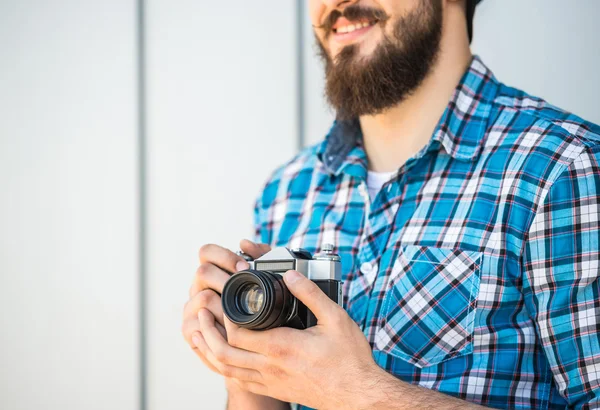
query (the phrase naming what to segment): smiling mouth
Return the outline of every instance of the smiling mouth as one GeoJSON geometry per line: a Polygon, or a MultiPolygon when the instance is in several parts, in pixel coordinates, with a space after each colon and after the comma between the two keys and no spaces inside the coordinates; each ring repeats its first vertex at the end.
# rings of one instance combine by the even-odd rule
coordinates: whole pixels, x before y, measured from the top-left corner
{"type": "Polygon", "coordinates": [[[373,21],[368,21],[358,22],[337,27],[333,28],[333,33],[338,34],[352,33],[353,32],[360,29],[373,26],[377,24],[378,20],[371,20],[373,21]]]}

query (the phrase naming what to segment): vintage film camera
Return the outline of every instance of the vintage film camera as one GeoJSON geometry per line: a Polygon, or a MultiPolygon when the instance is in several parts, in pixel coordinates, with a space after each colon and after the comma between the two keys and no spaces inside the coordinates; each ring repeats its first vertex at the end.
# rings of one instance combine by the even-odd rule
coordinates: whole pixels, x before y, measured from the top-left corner
{"type": "Polygon", "coordinates": [[[249,269],[235,273],[225,284],[222,294],[222,307],[227,318],[241,327],[256,330],[264,330],[282,326],[304,329],[317,324],[317,319],[311,311],[291,294],[284,283],[283,274],[288,270],[296,270],[317,284],[322,291],[332,300],[340,305],[342,304],[341,264],[339,255],[333,253],[333,245],[325,244],[320,253],[313,255],[303,249],[289,249],[285,247],[274,248],[263,256],[254,260],[248,255],[239,252],[250,264],[249,269]]]}

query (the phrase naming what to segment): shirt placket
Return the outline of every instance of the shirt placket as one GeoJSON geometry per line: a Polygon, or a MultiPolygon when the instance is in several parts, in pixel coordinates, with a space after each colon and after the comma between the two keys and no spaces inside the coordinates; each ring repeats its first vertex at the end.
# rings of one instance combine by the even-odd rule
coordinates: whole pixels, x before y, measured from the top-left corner
{"type": "Polygon", "coordinates": [[[357,190],[364,203],[365,209],[365,218],[363,232],[361,236],[357,261],[358,272],[353,285],[353,292],[354,296],[349,315],[364,329],[370,295],[374,284],[380,270],[380,260],[391,233],[395,216],[398,209],[398,202],[388,207],[383,206],[388,199],[397,195],[399,187],[397,183],[389,183],[385,184],[375,198],[370,198],[365,179],[359,181],[357,190]]]}
{"type": "MultiPolygon", "coordinates": [[[[365,180],[361,180],[358,187],[358,191],[365,204],[365,224],[361,238],[357,260],[358,269],[355,286],[360,289],[353,301],[352,308],[349,313],[355,322],[359,324],[368,339],[371,326],[369,318],[377,309],[382,289],[386,281],[382,274],[387,271],[393,257],[393,249],[387,249],[392,234],[395,241],[400,232],[393,232],[397,218],[399,212],[411,214],[414,210],[410,204],[407,209],[403,209],[403,193],[410,171],[416,163],[422,160],[427,150],[423,150],[416,156],[408,160],[400,169],[394,181],[386,183],[372,201],[369,196],[365,180]],[[374,298],[378,300],[370,300],[374,298]]],[[[410,215],[405,215],[404,219],[410,215]]]]}

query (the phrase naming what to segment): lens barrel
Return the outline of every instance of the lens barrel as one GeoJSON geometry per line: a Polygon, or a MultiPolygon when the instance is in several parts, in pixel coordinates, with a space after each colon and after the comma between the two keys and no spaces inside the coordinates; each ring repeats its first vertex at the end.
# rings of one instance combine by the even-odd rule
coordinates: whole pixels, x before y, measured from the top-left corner
{"type": "Polygon", "coordinates": [[[285,285],[282,276],[266,271],[261,271],[249,269],[235,273],[225,284],[222,294],[222,305],[224,313],[229,320],[241,327],[256,330],[264,330],[281,326],[285,323],[295,307],[295,298],[289,291],[285,285]]]}

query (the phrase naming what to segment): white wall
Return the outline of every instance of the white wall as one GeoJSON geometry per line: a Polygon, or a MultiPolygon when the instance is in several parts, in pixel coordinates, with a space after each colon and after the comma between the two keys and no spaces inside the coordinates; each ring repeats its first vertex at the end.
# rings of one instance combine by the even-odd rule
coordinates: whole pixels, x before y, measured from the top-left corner
{"type": "MultiPolygon", "coordinates": [[[[541,97],[592,122],[600,123],[600,47],[599,43],[600,37],[600,0],[579,0],[566,2],[562,0],[484,0],[478,7],[475,18],[473,49],[492,70],[500,81],[541,97]]],[[[322,98],[323,70],[314,52],[312,28],[307,17],[305,33],[306,50],[305,54],[306,132],[305,141],[308,146],[324,138],[335,117],[322,98]]]]}
{"type": "Polygon", "coordinates": [[[31,409],[137,409],[137,364],[136,205],[135,165],[136,157],[134,10],[132,1],[55,0],[51,2],[39,0],[2,0],[0,7],[0,251],[0,408],[4,410],[31,409]]]}
{"type": "Polygon", "coordinates": [[[593,122],[600,123],[600,43],[600,0],[579,0],[566,2],[562,0],[486,0],[477,8],[473,48],[493,71],[500,81],[545,99],[551,103],[593,122]]]}
{"type": "Polygon", "coordinates": [[[219,409],[224,407],[225,395],[222,378],[207,370],[186,344],[180,334],[182,308],[198,264],[197,253],[200,245],[210,242],[237,249],[239,240],[252,234],[252,213],[254,200],[269,172],[292,155],[296,146],[295,31],[294,2],[277,0],[254,2],[246,1],[148,0],[148,73],[149,229],[148,265],[149,269],[149,410],[182,409],[219,409]]]}

